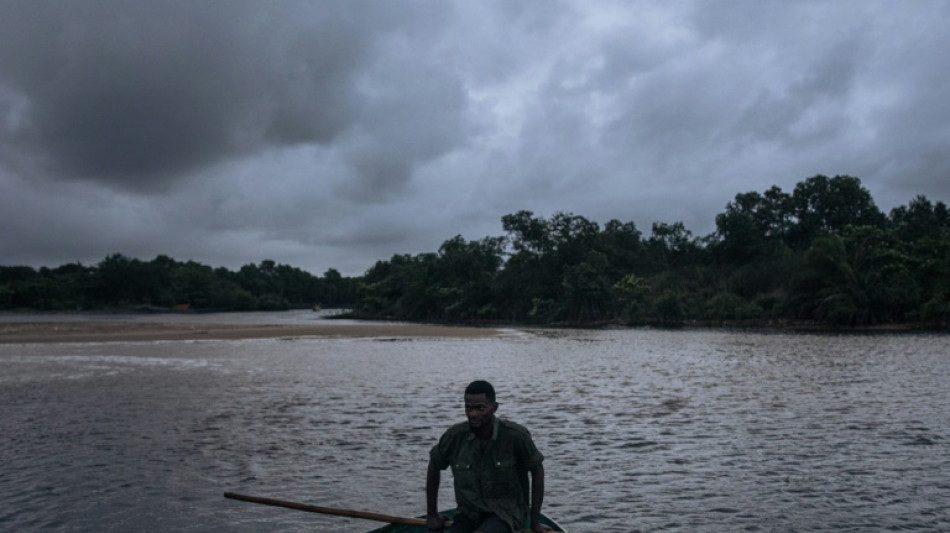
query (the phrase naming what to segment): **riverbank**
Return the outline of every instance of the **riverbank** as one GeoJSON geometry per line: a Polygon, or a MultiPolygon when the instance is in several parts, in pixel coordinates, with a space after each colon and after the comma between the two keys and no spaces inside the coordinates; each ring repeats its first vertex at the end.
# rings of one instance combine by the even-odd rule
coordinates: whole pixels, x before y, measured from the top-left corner
{"type": "Polygon", "coordinates": [[[373,337],[394,338],[427,337],[443,338],[447,337],[472,338],[499,335],[499,330],[492,328],[395,323],[389,324],[353,324],[323,323],[312,325],[225,324],[100,320],[90,320],[81,322],[55,321],[12,323],[0,323],[0,344],[36,343],[100,342],[175,341],[318,337],[373,337]]]}
{"type": "MultiPolygon", "coordinates": [[[[461,320],[438,322],[445,325],[469,327],[478,327],[548,329],[628,329],[643,328],[676,329],[709,329],[836,333],[911,333],[922,332],[945,333],[950,332],[950,323],[942,321],[891,323],[852,325],[837,325],[809,320],[799,320],[779,318],[752,318],[750,319],[723,319],[711,320],[689,319],[670,320],[648,319],[633,321],[614,319],[589,321],[547,322],[502,322],[487,320],[461,320]]],[[[396,317],[378,316],[348,311],[326,317],[330,319],[375,321],[384,320],[400,320],[396,317]]]]}

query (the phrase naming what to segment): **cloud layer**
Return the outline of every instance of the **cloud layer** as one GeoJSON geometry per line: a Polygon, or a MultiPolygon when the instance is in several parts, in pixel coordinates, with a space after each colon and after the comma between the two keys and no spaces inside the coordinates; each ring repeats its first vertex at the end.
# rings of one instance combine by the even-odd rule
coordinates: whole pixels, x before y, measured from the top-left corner
{"type": "Polygon", "coordinates": [[[653,221],[682,221],[698,235],[711,231],[713,218],[736,193],[794,184],[817,173],[858,175],[884,210],[908,202],[916,193],[947,202],[950,170],[950,70],[944,57],[950,46],[950,5],[939,0],[910,2],[765,1],[679,2],[454,2],[170,1],[92,0],[82,3],[12,0],[0,5],[0,264],[56,265],[72,261],[94,263],[113,251],[148,259],[160,253],[232,268],[269,258],[320,273],[330,267],[355,275],[392,254],[432,251],[455,233],[472,239],[501,234],[500,216],[525,208],[545,216],[565,210],[602,222],[615,217],[648,230],[653,221]]]}

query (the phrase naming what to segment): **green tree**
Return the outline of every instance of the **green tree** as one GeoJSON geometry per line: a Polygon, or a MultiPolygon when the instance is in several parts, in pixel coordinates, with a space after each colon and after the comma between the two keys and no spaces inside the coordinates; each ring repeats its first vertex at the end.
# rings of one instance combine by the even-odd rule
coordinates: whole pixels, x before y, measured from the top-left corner
{"type": "Polygon", "coordinates": [[[424,319],[429,317],[437,299],[437,290],[431,282],[437,259],[436,254],[429,253],[413,256],[406,254],[396,254],[388,261],[379,261],[368,270],[358,288],[358,311],[365,314],[389,318],[424,319]]]}
{"type": "Polygon", "coordinates": [[[140,260],[117,253],[108,256],[97,265],[93,283],[93,297],[100,303],[109,306],[151,305],[151,285],[148,266],[140,260]]]}
{"type": "Polygon", "coordinates": [[[943,202],[932,203],[924,195],[918,195],[906,206],[900,206],[893,209],[888,217],[898,239],[909,242],[919,241],[923,239],[940,240],[950,235],[950,213],[943,202]]]}
{"type": "Polygon", "coordinates": [[[886,223],[886,218],[875,205],[871,195],[861,184],[860,179],[849,176],[836,176],[832,179],[822,175],[817,175],[797,184],[791,196],[791,205],[794,222],[788,229],[788,242],[795,249],[806,250],[815,238],[844,230],[848,226],[866,226],[883,227],[886,223]]]}
{"type": "Polygon", "coordinates": [[[921,305],[921,287],[918,269],[915,259],[907,252],[908,246],[899,240],[893,232],[872,226],[851,226],[842,235],[848,254],[848,259],[858,283],[866,298],[867,306],[867,321],[873,323],[898,323],[906,321],[921,305]]]}
{"type": "Polygon", "coordinates": [[[736,195],[735,199],[726,205],[726,211],[715,218],[716,228],[714,239],[714,249],[719,262],[731,265],[743,265],[778,253],[784,244],[791,225],[791,197],[785,193],[776,185],[762,194],[751,192],[736,195]]]}
{"type": "Polygon", "coordinates": [[[548,220],[535,216],[529,210],[502,217],[502,223],[513,251],[510,255],[499,278],[500,309],[503,315],[515,320],[530,319],[542,321],[574,321],[579,316],[593,312],[600,314],[606,303],[592,303],[592,283],[598,286],[599,299],[609,297],[610,279],[594,280],[605,276],[608,266],[601,256],[592,255],[595,251],[603,256],[603,242],[598,224],[585,218],[568,213],[557,213],[548,220]]]}
{"type": "Polygon", "coordinates": [[[686,313],[683,304],[683,294],[669,289],[664,291],[654,300],[653,307],[653,317],[657,324],[666,327],[674,327],[682,325],[686,313]]]}
{"type": "Polygon", "coordinates": [[[437,307],[430,313],[440,318],[463,319],[490,318],[496,313],[494,288],[497,276],[503,262],[504,239],[499,237],[483,239],[479,241],[467,241],[459,235],[444,242],[439,249],[433,274],[437,307]]]}
{"type": "Polygon", "coordinates": [[[62,265],[55,268],[46,270],[48,277],[55,281],[56,289],[58,295],[55,309],[61,309],[80,310],[88,307],[89,294],[94,284],[95,270],[91,267],[86,266],[77,262],[62,265]]]}
{"type": "Polygon", "coordinates": [[[672,270],[686,266],[697,264],[703,252],[698,240],[694,238],[691,231],[685,228],[683,222],[677,222],[670,224],[657,222],[652,225],[652,233],[646,244],[648,250],[655,264],[659,267],[657,271],[672,270]]]}
{"type": "Polygon", "coordinates": [[[867,297],[848,259],[844,241],[835,234],[816,238],[806,253],[804,267],[795,284],[794,302],[797,308],[799,318],[813,319],[837,325],[855,325],[867,323],[867,297]]]}
{"type": "Polygon", "coordinates": [[[357,289],[357,279],[342,276],[340,272],[335,269],[331,268],[326,271],[322,277],[317,279],[317,294],[315,301],[321,303],[323,306],[332,308],[345,307],[352,307],[356,301],[357,289]]]}
{"type": "Polygon", "coordinates": [[[578,263],[567,267],[564,272],[562,280],[563,300],[561,318],[574,322],[589,322],[607,319],[611,316],[613,311],[612,290],[612,283],[608,276],[608,265],[607,256],[598,250],[590,250],[585,258],[578,263]]]}
{"type": "Polygon", "coordinates": [[[628,322],[635,322],[645,319],[648,314],[648,295],[650,291],[650,287],[645,279],[630,272],[612,285],[613,299],[619,307],[619,316],[628,322]]]}
{"type": "Polygon", "coordinates": [[[645,252],[641,233],[633,222],[622,222],[616,219],[611,219],[604,225],[604,229],[599,236],[598,250],[606,256],[609,279],[617,281],[632,273],[644,275],[649,271],[650,265],[649,258],[645,252]]]}

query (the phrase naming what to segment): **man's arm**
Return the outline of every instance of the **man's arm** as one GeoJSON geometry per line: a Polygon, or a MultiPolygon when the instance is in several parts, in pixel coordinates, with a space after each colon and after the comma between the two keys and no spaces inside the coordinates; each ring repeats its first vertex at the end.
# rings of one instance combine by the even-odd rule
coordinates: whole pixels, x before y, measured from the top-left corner
{"type": "Polygon", "coordinates": [[[530,511],[531,527],[534,532],[539,532],[550,531],[543,527],[540,523],[541,506],[542,506],[544,491],[544,481],[545,479],[543,465],[539,464],[535,469],[531,470],[531,506],[530,511]]]}
{"type": "Polygon", "coordinates": [[[441,478],[441,469],[430,459],[427,470],[426,483],[427,530],[440,530],[444,528],[444,518],[439,515],[438,508],[438,495],[441,478]]]}

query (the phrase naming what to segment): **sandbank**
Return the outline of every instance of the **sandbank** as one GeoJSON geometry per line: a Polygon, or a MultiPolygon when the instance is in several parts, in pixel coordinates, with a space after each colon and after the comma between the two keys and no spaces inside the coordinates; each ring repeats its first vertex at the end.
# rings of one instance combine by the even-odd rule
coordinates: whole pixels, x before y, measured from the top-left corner
{"type": "Polygon", "coordinates": [[[476,338],[499,335],[498,329],[469,327],[397,323],[346,324],[290,325],[202,324],[101,320],[103,321],[0,323],[0,344],[41,343],[169,341],[216,340],[270,338],[298,338],[309,337],[354,338],[377,337],[385,338],[440,337],[476,338]]]}

